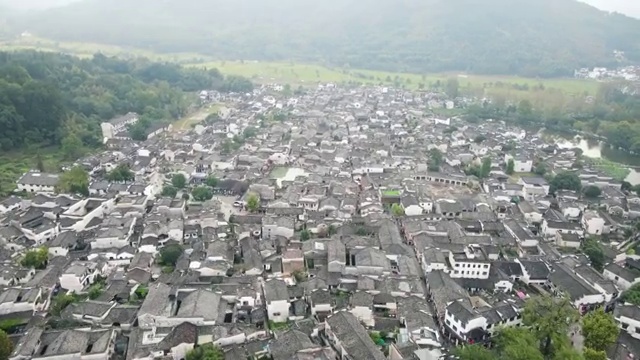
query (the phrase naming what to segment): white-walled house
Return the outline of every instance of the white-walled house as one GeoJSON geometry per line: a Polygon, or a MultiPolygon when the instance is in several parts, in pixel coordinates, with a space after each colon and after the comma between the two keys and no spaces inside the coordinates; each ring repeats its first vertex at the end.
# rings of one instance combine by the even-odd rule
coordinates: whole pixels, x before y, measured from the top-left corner
{"type": "Polygon", "coordinates": [[[71,292],[80,293],[95,281],[97,276],[102,274],[103,269],[103,265],[95,262],[87,261],[74,261],[63,271],[59,278],[59,282],[61,287],[70,291],[71,292]]]}
{"type": "Polygon", "coordinates": [[[608,279],[614,282],[618,289],[622,291],[628,290],[632,286],[640,282],[640,276],[633,271],[629,269],[623,267],[615,263],[610,263],[604,268],[603,272],[603,276],[608,279]]]}
{"type": "Polygon", "coordinates": [[[265,282],[263,288],[268,317],[269,320],[278,323],[286,323],[289,317],[289,310],[290,306],[289,295],[286,283],[283,280],[276,279],[265,282]]]}
{"type": "Polygon", "coordinates": [[[581,222],[583,228],[586,233],[590,235],[600,235],[609,233],[609,227],[605,225],[605,220],[595,211],[585,211],[582,217],[581,222]]]}
{"type": "Polygon", "coordinates": [[[640,307],[632,304],[627,304],[621,305],[616,305],[614,312],[614,317],[619,326],[622,331],[625,331],[633,337],[640,340],[640,307]]]}
{"type": "Polygon", "coordinates": [[[34,311],[39,310],[38,303],[40,303],[41,308],[44,304],[42,297],[42,290],[39,288],[5,288],[0,293],[0,315],[4,316],[4,315],[23,312],[34,311]]]}
{"type": "Polygon", "coordinates": [[[528,173],[532,172],[533,166],[533,160],[525,156],[513,156],[509,154],[506,154],[504,159],[507,165],[511,159],[514,163],[514,171],[518,173],[528,173]]]}
{"type": "Polygon", "coordinates": [[[30,193],[41,193],[50,194],[55,192],[55,188],[58,183],[59,179],[59,175],[55,174],[42,173],[35,171],[29,171],[22,176],[17,182],[17,187],[18,191],[22,191],[30,193]]]}
{"type": "Polygon", "coordinates": [[[521,313],[522,309],[516,307],[515,304],[504,302],[488,307],[482,308],[482,310],[474,308],[468,299],[461,299],[448,304],[445,311],[445,328],[451,338],[457,343],[470,343],[481,342],[494,334],[500,327],[507,326],[519,326],[521,323],[521,313]]]}

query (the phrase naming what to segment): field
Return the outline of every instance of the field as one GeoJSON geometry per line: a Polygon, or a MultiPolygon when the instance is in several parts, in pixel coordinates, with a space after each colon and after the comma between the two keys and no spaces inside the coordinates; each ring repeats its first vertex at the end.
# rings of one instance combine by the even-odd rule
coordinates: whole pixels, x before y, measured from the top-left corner
{"type": "Polygon", "coordinates": [[[37,150],[27,150],[20,152],[8,152],[0,154],[0,196],[12,192],[16,186],[15,182],[22,174],[31,169],[37,169],[37,159],[39,153],[45,171],[54,173],[59,171],[63,156],[56,148],[44,148],[37,150]]]}
{"type": "Polygon", "coordinates": [[[24,36],[13,40],[0,42],[0,50],[16,50],[31,49],[67,53],[82,57],[89,57],[98,52],[111,56],[132,57],[145,57],[153,60],[174,62],[194,67],[218,68],[223,74],[245,76],[258,83],[286,83],[297,86],[314,85],[320,82],[332,82],[336,83],[351,82],[370,84],[401,84],[410,89],[417,89],[421,83],[425,87],[438,82],[443,83],[452,78],[457,78],[461,88],[472,88],[481,91],[489,87],[489,92],[498,91],[502,93],[508,92],[507,97],[516,98],[531,92],[525,89],[543,86],[546,89],[554,89],[566,94],[596,94],[598,82],[570,78],[542,79],[502,76],[486,76],[450,73],[440,74],[419,74],[378,71],[286,62],[266,62],[245,60],[229,61],[218,61],[209,56],[193,53],[158,54],[147,50],[91,43],[59,42],[31,36],[24,36]],[[515,84],[521,89],[512,90],[515,84]]]}

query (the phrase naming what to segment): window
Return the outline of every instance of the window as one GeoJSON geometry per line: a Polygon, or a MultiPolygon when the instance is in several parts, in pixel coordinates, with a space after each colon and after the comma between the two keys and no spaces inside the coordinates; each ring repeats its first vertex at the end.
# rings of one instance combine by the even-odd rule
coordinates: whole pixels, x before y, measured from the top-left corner
{"type": "Polygon", "coordinates": [[[487,268],[490,266],[488,264],[484,264],[483,267],[483,268],[487,268]]]}
{"type": "Polygon", "coordinates": [[[623,322],[621,328],[622,326],[622,329],[626,330],[629,326],[629,324],[623,322]]]}
{"type": "Polygon", "coordinates": [[[458,330],[456,326],[454,325],[453,324],[452,329],[457,332],[458,330]]]}
{"type": "Polygon", "coordinates": [[[272,314],[274,315],[272,316],[275,316],[276,317],[281,315],[281,313],[277,312],[272,314]]]}
{"type": "Polygon", "coordinates": [[[447,325],[451,325],[450,322],[449,318],[448,320],[447,318],[446,321],[445,321],[447,325]]]}
{"type": "Polygon", "coordinates": [[[487,272],[483,272],[482,274],[483,276],[487,276],[489,274],[487,272]]]}

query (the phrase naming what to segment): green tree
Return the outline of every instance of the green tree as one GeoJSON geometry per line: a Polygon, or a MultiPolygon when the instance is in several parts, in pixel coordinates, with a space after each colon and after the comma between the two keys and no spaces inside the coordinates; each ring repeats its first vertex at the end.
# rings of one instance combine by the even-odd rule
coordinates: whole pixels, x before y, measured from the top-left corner
{"type": "Polygon", "coordinates": [[[442,153],[439,149],[435,148],[432,148],[429,152],[429,158],[428,169],[431,171],[439,171],[441,165],[444,159],[444,157],[442,153]]]}
{"type": "Polygon", "coordinates": [[[247,208],[250,212],[254,212],[258,210],[260,206],[260,200],[258,196],[258,195],[251,193],[247,198],[247,205],[246,203],[247,208]]]}
{"type": "Polygon", "coordinates": [[[577,322],[579,318],[579,314],[573,306],[568,298],[564,297],[559,299],[551,296],[537,296],[528,300],[523,311],[523,324],[529,327],[537,339],[540,351],[544,357],[551,357],[554,353],[565,345],[567,335],[571,326],[577,322]]]}
{"type": "Polygon", "coordinates": [[[584,360],[607,360],[608,358],[605,351],[600,351],[588,348],[585,348],[583,352],[584,360]]]}
{"type": "Polygon", "coordinates": [[[486,136],[480,134],[476,136],[473,141],[477,144],[480,144],[486,140],[486,136]]]}
{"type": "Polygon", "coordinates": [[[162,265],[169,266],[175,266],[179,258],[180,258],[184,251],[183,247],[179,245],[176,244],[172,245],[166,246],[160,249],[160,261],[162,265]]]}
{"type": "Polygon", "coordinates": [[[391,207],[391,212],[394,216],[399,217],[404,215],[404,210],[402,206],[400,204],[394,203],[391,207]]]}
{"type": "Polygon", "coordinates": [[[458,347],[452,352],[460,360],[497,360],[498,358],[489,350],[485,347],[480,344],[475,344],[471,345],[466,345],[458,347]]]}
{"type": "Polygon", "coordinates": [[[539,342],[534,333],[526,329],[517,327],[505,327],[507,328],[500,329],[495,340],[497,352],[500,354],[499,358],[506,360],[542,360],[544,359],[539,349],[539,342]]]}
{"type": "Polygon", "coordinates": [[[568,345],[567,345],[556,351],[554,354],[553,360],[584,360],[584,358],[582,354],[572,347],[568,345]]]}
{"type": "Polygon", "coordinates": [[[582,318],[582,333],[584,337],[584,343],[585,347],[598,351],[606,351],[608,347],[616,342],[619,333],[619,329],[615,320],[612,314],[607,313],[601,308],[587,314],[587,315],[582,318]]]}
{"type": "Polygon", "coordinates": [[[454,99],[458,97],[459,95],[459,83],[457,79],[455,78],[451,78],[447,80],[445,87],[445,92],[448,96],[450,98],[454,99]]]}
{"type": "Polygon", "coordinates": [[[170,185],[168,185],[163,187],[161,195],[166,197],[175,198],[177,194],[178,190],[174,187],[170,185]]]}
{"type": "Polygon", "coordinates": [[[76,194],[80,194],[85,196],[89,196],[89,175],[86,170],[79,166],[75,166],[69,170],[64,172],[60,177],[57,187],[58,192],[65,193],[76,194]]]}
{"type": "Polygon", "coordinates": [[[211,188],[207,186],[197,186],[191,193],[192,197],[197,201],[201,201],[199,202],[210,200],[213,196],[213,194],[211,188]]]}
{"type": "Polygon", "coordinates": [[[45,167],[40,152],[38,152],[36,156],[36,169],[41,172],[45,172],[45,167]]]}
{"type": "Polygon", "coordinates": [[[333,225],[329,225],[327,229],[327,235],[330,236],[331,236],[337,233],[337,230],[335,226],[333,225]]]}
{"type": "Polygon", "coordinates": [[[570,172],[561,172],[552,179],[550,183],[550,192],[555,193],[556,190],[561,190],[561,189],[577,191],[581,191],[581,183],[580,179],[576,173],[570,172]]]}
{"type": "Polygon", "coordinates": [[[547,170],[544,164],[542,163],[538,163],[534,168],[533,172],[538,175],[540,176],[544,176],[547,170]]]}
{"type": "Polygon", "coordinates": [[[582,250],[589,259],[593,268],[599,271],[603,271],[605,260],[604,251],[602,246],[596,238],[590,237],[585,240],[582,245],[582,250]]]}
{"type": "Polygon", "coordinates": [[[219,182],[219,179],[212,175],[209,175],[206,179],[206,184],[211,187],[214,188],[216,187],[219,182]]]}
{"type": "Polygon", "coordinates": [[[8,360],[11,355],[13,351],[13,343],[9,338],[7,334],[7,333],[2,330],[0,330],[0,360],[8,360]]]}
{"type": "Polygon", "coordinates": [[[586,197],[594,199],[600,197],[600,196],[602,192],[600,188],[596,186],[591,185],[586,187],[583,190],[583,192],[586,197]]]}
{"type": "Polygon", "coordinates": [[[224,360],[225,358],[224,352],[220,348],[215,345],[209,343],[201,346],[196,347],[188,352],[187,352],[186,356],[186,360],[224,360]]]}
{"type": "Polygon", "coordinates": [[[305,229],[300,232],[300,237],[301,241],[306,241],[310,239],[311,237],[311,232],[305,229]]]}
{"type": "Polygon", "coordinates": [[[61,149],[65,159],[70,160],[74,160],[82,156],[83,152],[83,144],[80,138],[72,133],[65,136],[61,143],[61,149]]]}
{"type": "Polygon", "coordinates": [[[514,165],[515,167],[514,161],[513,159],[509,159],[507,163],[506,172],[509,176],[510,175],[514,174],[514,165]]]}
{"type": "Polygon", "coordinates": [[[181,189],[185,188],[187,182],[186,178],[183,174],[179,173],[173,175],[171,181],[173,186],[177,189],[181,189]]]}
{"type": "Polygon", "coordinates": [[[491,160],[488,156],[482,160],[482,165],[480,169],[480,178],[485,178],[489,176],[491,170],[492,164],[491,160]]]}
{"type": "Polygon", "coordinates": [[[243,137],[246,139],[252,138],[256,136],[257,135],[257,131],[255,127],[247,127],[243,132],[243,137]]]}
{"type": "Polygon", "coordinates": [[[42,269],[46,268],[47,263],[49,254],[48,253],[48,249],[44,247],[27,251],[21,261],[21,265],[25,267],[38,269],[42,269]]]}
{"type": "Polygon", "coordinates": [[[105,176],[107,180],[113,182],[127,182],[135,180],[135,175],[130,168],[128,164],[120,164],[105,176]]]}

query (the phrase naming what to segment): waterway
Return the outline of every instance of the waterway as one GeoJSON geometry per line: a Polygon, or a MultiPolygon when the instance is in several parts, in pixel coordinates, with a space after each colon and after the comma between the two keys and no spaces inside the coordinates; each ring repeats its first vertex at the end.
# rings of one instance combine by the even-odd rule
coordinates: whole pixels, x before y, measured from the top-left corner
{"type": "Polygon", "coordinates": [[[582,150],[584,156],[592,158],[602,158],[628,167],[630,171],[629,175],[624,179],[633,185],[637,185],[640,184],[640,156],[616,149],[614,149],[601,141],[595,140],[585,139],[579,136],[576,136],[572,138],[563,137],[557,141],[557,145],[562,148],[578,148],[582,150]]]}

